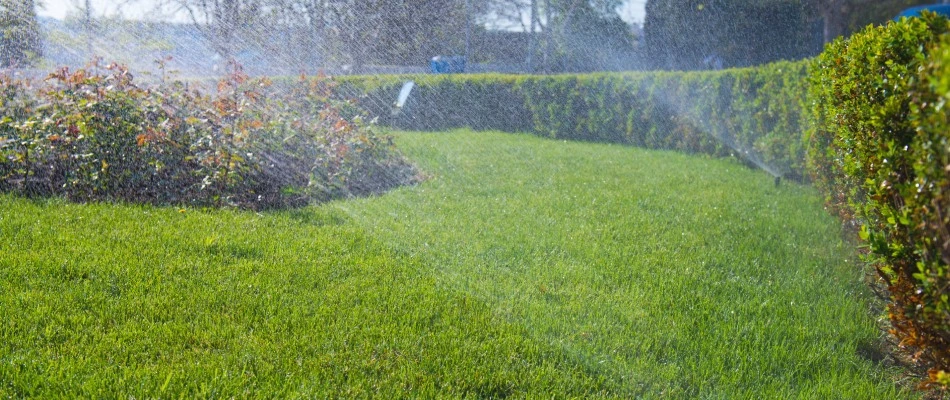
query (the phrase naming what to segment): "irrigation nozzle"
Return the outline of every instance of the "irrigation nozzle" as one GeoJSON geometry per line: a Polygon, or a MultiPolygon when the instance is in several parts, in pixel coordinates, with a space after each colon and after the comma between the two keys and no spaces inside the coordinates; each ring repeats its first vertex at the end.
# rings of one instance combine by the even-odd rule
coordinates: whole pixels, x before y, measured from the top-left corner
{"type": "Polygon", "coordinates": [[[415,85],[414,81],[406,81],[403,85],[398,96],[393,108],[392,113],[393,116],[400,114],[408,99],[415,85]]]}

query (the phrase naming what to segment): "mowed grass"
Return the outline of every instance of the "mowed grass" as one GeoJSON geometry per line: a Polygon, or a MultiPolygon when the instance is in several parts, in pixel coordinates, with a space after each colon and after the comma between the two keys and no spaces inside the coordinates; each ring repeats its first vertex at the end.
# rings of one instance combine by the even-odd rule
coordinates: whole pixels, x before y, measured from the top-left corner
{"type": "Polygon", "coordinates": [[[789,184],[776,187],[769,176],[730,161],[596,144],[559,142],[518,135],[458,131],[446,133],[396,133],[399,146],[430,176],[425,183],[374,198],[342,201],[299,210],[263,213],[92,204],[0,198],[0,397],[413,397],[890,398],[911,396],[896,389],[897,374],[865,358],[879,335],[852,247],[840,241],[840,226],[824,212],[814,190],[789,184]]]}

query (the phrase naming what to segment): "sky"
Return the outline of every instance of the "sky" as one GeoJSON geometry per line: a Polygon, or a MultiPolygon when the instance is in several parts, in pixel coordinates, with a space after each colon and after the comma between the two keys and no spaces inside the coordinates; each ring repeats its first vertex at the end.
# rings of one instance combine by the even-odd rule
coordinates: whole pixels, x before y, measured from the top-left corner
{"type": "MultiPolygon", "coordinates": [[[[120,12],[123,15],[132,18],[139,19],[151,14],[154,9],[155,4],[155,0],[137,0],[133,1],[125,0],[91,0],[90,4],[96,15],[104,15],[113,16],[120,12]]],[[[40,5],[38,9],[38,15],[60,19],[64,19],[68,13],[74,13],[78,12],[80,4],[84,4],[86,0],[39,0],[40,5]]]]}
{"type": "MultiPolygon", "coordinates": [[[[128,0],[91,0],[91,6],[97,15],[114,15],[120,12],[126,17],[138,19],[154,14],[155,0],[138,0],[133,2],[128,0]],[[123,5],[123,3],[133,3],[123,5]]],[[[38,15],[62,19],[70,12],[75,13],[80,3],[85,0],[39,0],[44,5],[38,10],[38,15]]],[[[624,0],[624,4],[618,10],[623,18],[628,22],[642,23],[645,13],[645,4],[647,0],[624,0]]]]}

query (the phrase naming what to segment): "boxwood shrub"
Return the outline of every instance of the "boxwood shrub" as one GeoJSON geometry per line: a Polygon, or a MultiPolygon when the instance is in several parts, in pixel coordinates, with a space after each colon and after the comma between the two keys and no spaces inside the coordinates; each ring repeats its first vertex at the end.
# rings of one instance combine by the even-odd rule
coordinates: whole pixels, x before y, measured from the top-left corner
{"type": "Polygon", "coordinates": [[[830,208],[858,230],[868,245],[872,263],[888,287],[892,301],[888,308],[893,333],[921,364],[931,370],[927,384],[945,387],[950,383],[950,269],[950,156],[950,126],[946,105],[950,95],[950,44],[945,34],[950,26],[945,18],[929,15],[866,30],[848,39],[835,42],[816,60],[812,68],[810,89],[816,124],[808,136],[808,161],[816,186],[826,195],[830,208]]]}

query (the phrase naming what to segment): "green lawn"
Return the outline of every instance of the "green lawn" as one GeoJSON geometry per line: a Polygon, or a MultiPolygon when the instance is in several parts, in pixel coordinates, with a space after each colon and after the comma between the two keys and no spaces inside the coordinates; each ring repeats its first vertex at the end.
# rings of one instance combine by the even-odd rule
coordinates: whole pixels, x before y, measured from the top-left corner
{"type": "Polygon", "coordinates": [[[824,212],[814,190],[786,184],[776,188],[769,176],[731,161],[605,145],[551,141],[528,136],[460,131],[445,133],[398,133],[396,142],[430,177],[425,183],[373,198],[342,201],[300,210],[271,213],[74,204],[0,196],[0,397],[321,397],[325,396],[438,397],[855,398],[894,398],[896,374],[857,355],[879,336],[851,246],[842,243],[836,221],[824,212]]]}

